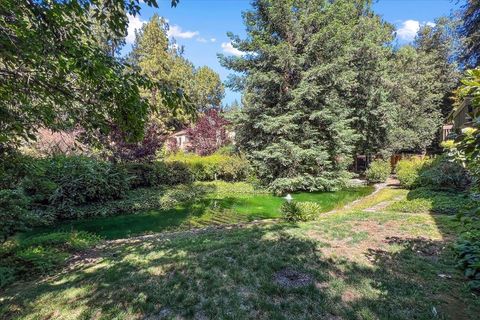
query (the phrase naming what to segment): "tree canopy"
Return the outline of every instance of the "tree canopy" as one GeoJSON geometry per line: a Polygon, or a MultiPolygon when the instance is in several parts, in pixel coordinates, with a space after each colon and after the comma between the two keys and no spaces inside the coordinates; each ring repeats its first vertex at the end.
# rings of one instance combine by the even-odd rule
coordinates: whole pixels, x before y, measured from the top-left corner
{"type": "MultiPolygon", "coordinates": [[[[165,104],[172,108],[180,106],[184,103],[183,95],[176,90],[175,86],[167,82],[153,81],[126,67],[123,61],[115,58],[99,45],[98,39],[95,35],[93,24],[100,26],[112,37],[108,40],[115,42],[113,36],[120,37],[126,34],[128,20],[126,14],[136,15],[140,11],[139,0],[116,0],[108,1],[98,0],[54,1],[6,0],[0,3],[0,24],[1,28],[0,45],[0,141],[1,145],[17,145],[23,141],[35,138],[34,132],[39,127],[61,130],[79,126],[88,133],[98,130],[107,132],[114,124],[126,133],[127,139],[135,140],[141,138],[144,132],[143,128],[151,107],[141,94],[141,88],[156,88],[165,104]]],[[[146,5],[157,6],[156,0],[145,0],[146,5]]],[[[178,1],[173,0],[171,5],[176,5],[178,1]]]]}

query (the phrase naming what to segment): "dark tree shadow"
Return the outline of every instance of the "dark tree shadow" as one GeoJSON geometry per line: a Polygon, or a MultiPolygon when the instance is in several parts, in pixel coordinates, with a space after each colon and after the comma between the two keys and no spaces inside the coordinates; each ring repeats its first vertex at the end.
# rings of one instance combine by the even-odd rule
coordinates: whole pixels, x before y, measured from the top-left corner
{"type": "Polygon", "coordinates": [[[110,242],[91,257],[92,262],[78,261],[55,276],[36,282],[18,283],[1,294],[0,313],[2,319],[13,319],[25,317],[52,318],[75,314],[77,318],[174,319],[346,319],[428,319],[432,318],[469,319],[480,307],[477,303],[466,306],[461,299],[455,300],[458,292],[462,290],[450,258],[451,253],[442,243],[420,238],[414,239],[389,238],[385,240],[396,247],[396,251],[369,250],[366,254],[372,265],[339,258],[329,258],[321,253],[321,248],[329,244],[291,235],[296,227],[287,223],[267,226],[253,226],[245,228],[214,229],[147,236],[110,242]],[[303,279],[304,285],[288,287],[277,281],[278,274],[293,274],[303,279]],[[439,277],[437,270],[445,270],[446,278],[439,277]],[[459,309],[448,309],[453,303],[459,309]]]}

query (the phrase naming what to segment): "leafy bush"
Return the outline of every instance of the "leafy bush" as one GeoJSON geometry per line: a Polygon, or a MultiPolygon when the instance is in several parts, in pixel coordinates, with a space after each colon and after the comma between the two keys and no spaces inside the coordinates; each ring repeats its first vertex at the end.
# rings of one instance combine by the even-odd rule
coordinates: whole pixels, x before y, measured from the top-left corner
{"type": "Polygon", "coordinates": [[[301,214],[304,219],[306,219],[301,221],[307,221],[315,219],[318,215],[321,212],[322,208],[318,203],[312,202],[297,202],[297,204],[300,209],[301,214]]]}
{"type": "Polygon", "coordinates": [[[298,202],[292,201],[288,202],[284,202],[281,207],[280,210],[282,214],[283,219],[289,222],[292,222],[303,221],[303,217],[300,215],[302,214],[300,208],[297,203],[298,202]]]}
{"type": "Polygon", "coordinates": [[[469,287],[473,290],[480,291],[480,230],[476,230],[472,235],[472,233],[467,237],[465,237],[457,242],[456,248],[458,255],[458,266],[464,271],[464,275],[469,279],[469,287]]]}
{"type": "Polygon", "coordinates": [[[168,186],[185,183],[189,183],[193,181],[193,176],[188,167],[183,163],[177,161],[169,162],[156,161],[151,163],[128,163],[123,165],[124,167],[131,176],[131,184],[132,188],[145,187],[149,187],[168,186]]]}
{"type": "Polygon", "coordinates": [[[389,176],[391,172],[391,166],[389,162],[389,161],[377,159],[372,162],[366,172],[365,172],[367,180],[372,183],[376,183],[385,182],[389,176]]]}
{"type": "Polygon", "coordinates": [[[245,180],[249,174],[250,168],[248,161],[243,157],[236,155],[231,156],[217,153],[209,156],[199,156],[194,154],[180,153],[176,153],[166,158],[167,163],[174,163],[176,162],[185,164],[193,175],[196,181],[212,181],[214,180],[237,181],[245,180]]]}
{"type": "Polygon", "coordinates": [[[347,186],[348,185],[348,181],[351,176],[349,173],[343,172],[345,173],[336,174],[329,177],[316,177],[308,174],[302,175],[298,175],[292,178],[279,178],[269,184],[269,189],[274,193],[278,195],[288,192],[305,191],[309,192],[318,191],[335,191],[347,186]]]}
{"type": "Polygon", "coordinates": [[[35,224],[37,220],[33,214],[28,210],[29,200],[20,190],[0,190],[0,240],[6,241],[7,237],[12,235],[18,231],[23,231],[35,224]]]}
{"type": "Polygon", "coordinates": [[[16,151],[9,150],[2,153],[0,150],[0,189],[15,189],[23,178],[33,170],[35,166],[35,159],[31,157],[23,155],[16,151]]]}
{"type": "Polygon", "coordinates": [[[412,157],[412,158],[401,160],[398,163],[396,169],[396,174],[399,181],[402,186],[406,188],[413,188],[418,186],[420,172],[423,167],[429,164],[431,160],[424,158],[416,157],[412,157]]]}
{"type": "Polygon", "coordinates": [[[292,201],[290,202],[286,202],[282,204],[281,208],[281,212],[284,220],[291,222],[306,221],[313,220],[318,214],[322,209],[320,205],[316,203],[312,202],[300,202],[292,201]]]}
{"type": "Polygon", "coordinates": [[[102,201],[119,198],[123,196],[129,188],[129,181],[127,173],[122,167],[116,166],[111,163],[97,160],[83,156],[55,156],[55,157],[37,160],[39,163],[38,170],[25,178],[22,185],[26,193],[41,204],[47,203],[56,207],[57,209],[64,210],[72,206],[95,201],[102,201]]]}
{"type": "Polygon", "coordinates": [[[462,191],[466,189],[471,181],[468,172],[459,164],[453,161],[449,161],[444,157],[438,157],[432,162],[421,169],[419,177],[419,185],[435,190],[455,190],[462,191]]]}

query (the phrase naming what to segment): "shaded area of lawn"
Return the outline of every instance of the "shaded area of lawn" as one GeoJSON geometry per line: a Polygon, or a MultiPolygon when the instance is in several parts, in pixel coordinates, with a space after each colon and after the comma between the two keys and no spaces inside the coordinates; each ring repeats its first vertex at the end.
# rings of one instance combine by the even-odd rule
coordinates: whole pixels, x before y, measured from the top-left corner
{"type": "Polygon", "coordinates": [[[0,295],[0,317],[7,319],[37,318],[74,319],[80,318],[129,319],[326,319],[426,319],[435,318],[458,319],[473,319],[480,313],[480,302],[469,293],[460,273],[456,270],[448,245],[435,234],[434,239],[419,238],[411,239],[404,237],[424,222],[434,233],[435,224],[427,214],[420,214],[413,220],[406,219],[407,214],[388,214],[383,218],[381,214],[352,212],[324,218],[328,226],[319,234],[326,239],[306,236],[320,224],[309,223],[296,225],[281,224],[158,235],[154,237],[126,239],[108,243],[104,248],[91,251],[67,271],[41,281],[17,284],[0,295]],[[355,231],[355,225],[366,221],[382,226],[392,234],[403,234],[403,238],[374,242],[375,232],[345,247],[351,251],[343,255],[337,247],[334,254],[326,254],[340,240],[348,240],[355,231]],[[277,282],[276,275],[285,270],[292,270],[307,276],[306,286],[289,287],[277,282]],[[351,260],[354,251],[361,243],[370,249],[358,254],[365,259],[351,260]],[[449,278],[441,278],[438,274],[447,274],[449,278]]]}
{"type": "MultiPolygon", "coordinates": [[[[41,228],[25,234],[20,237],[21,239],[40,234],[61,231],[87,231],[108,239],[117,239],[138,235],[173,230],[181,230],[212,225],[217,225],[253,221],[251,220],[277,218],[281,216],[279,208],[285,200],[279,197],[263,193],[244,193],[235,191],[231,184],[201,184],[196,186],[194,190],[179,190],[183,193],[196,192],[193,200],[189,198],[185,200],[176,201],[173,208],[161,208],[143,211],[130,215],[124,215],[108,217],[83,219],[65,222],[50,228],[41,228]]],[[[369,194],[373,191],[373,187],[358,187],[332,192],[297,193],[292,195],[296,201],[311,201],[321,204],[322,212],[326,212],[369,194]]],[[[140,202],[141,198],[135,201],[140,202]]]]}

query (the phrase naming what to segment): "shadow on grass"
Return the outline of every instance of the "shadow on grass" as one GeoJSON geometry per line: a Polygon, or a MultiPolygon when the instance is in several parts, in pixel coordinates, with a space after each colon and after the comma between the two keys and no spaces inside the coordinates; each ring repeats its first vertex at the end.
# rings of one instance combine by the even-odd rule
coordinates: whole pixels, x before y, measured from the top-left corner
{"type": "Polygon", "coordinates": [[[194,231],[128,239],[111,242],[102,250],[94,253],[91,257],[95,262],[73,264],[68,271],[36,283],[20,283],[8,289],[0,298],[0,314],[2,319],[31,318],[63,318],[68,316],[76,318],[133,319],[254,319],[427,319],[436,317],[468,320],[469,312],[479,311],[480,305],[471,303],[469,310],[457,296],[462,287],[456,279],[438,279],[438,271],[451,270],[448,250],[442,250],[442,243],[419,239],[414,241],[392,240],[395,252],[372,249],[367,253],[372,265],[358,263],[340,258],[327,258],[321,252],[321,248],[330,244],[292,235],[293,225],[279,224],[267,226],[214,230],[194,231]],[[306,275],[312,280],[300,287],[286,287],[274,281],[277,273],[287,269],[306,275]],[[452,310],[444,306],[453,304],[458,302],[452,310]]]}

